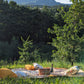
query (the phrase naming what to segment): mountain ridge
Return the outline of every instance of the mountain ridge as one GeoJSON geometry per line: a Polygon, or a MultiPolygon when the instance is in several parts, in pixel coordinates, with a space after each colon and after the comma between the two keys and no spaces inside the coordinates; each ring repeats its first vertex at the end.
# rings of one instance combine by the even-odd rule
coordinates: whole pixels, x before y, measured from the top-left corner
{"type": "Polygon", "coordinates": [[[50,6],[61,5],[61,3],[59,2],[54,1],[56,0],[8,0],[8,2],[13,1],[15,1],[17,4],[22,5],[43,5],[50,6]]]}

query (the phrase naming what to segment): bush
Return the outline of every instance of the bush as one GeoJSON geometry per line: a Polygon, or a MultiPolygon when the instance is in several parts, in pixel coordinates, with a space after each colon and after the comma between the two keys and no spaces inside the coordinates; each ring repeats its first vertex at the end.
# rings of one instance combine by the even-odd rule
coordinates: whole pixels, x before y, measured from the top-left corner
{"type": "Polygon", "coordinates": [[[11,41],[11,43],[1,41],[0,44],[0,60],[7,60],[8,62],[12,62],[14,60],[18,58],[18,48],[17,47],[19,46],[18,42],[14,37],[11,41]]]}
{"type": "Polygon", "coordinates": [[[17,62],[22,63],[26,63],[32,61],[36,61],[40,59],[40,56],[38,52],[38,49],[33,49],[33,43],[30,39],[29,41],[29,36],[25,41],[21,36],[21,39],[23,43],[22,48],[18,47],[20,51],[19,52],[20,58],[19,56],[19,61],[17,62]]]}

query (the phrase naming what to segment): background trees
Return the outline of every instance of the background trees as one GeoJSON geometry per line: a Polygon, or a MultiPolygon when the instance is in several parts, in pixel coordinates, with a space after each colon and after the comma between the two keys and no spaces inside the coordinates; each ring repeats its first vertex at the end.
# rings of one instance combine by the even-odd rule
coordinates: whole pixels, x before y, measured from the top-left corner
{"type": "Polygon", "coordinates": [[[77,3],[80,2],[80,3],[84,0],[69,0],[72,1],[73,3],[77,3]]]}
{"type": "MultiPolygon", "coordinates": [[[[31,53],[31,60],[32,60],[36,59],[38,56],[43,60],[47,59],[45,60],[51,61],[52,59],[51,55],[52,53],[51,51],[53,50],[53,58],[54,57],[61,59],[66,59],[72,62],[74,61],[72,60],[80,60],[77,58],[81,57],[81,59],[83,55],[80,54],[80,51],[83,52],[83,47],[84,23],[84,19],[83,21],[84,15],[84,3],[78,3],[71,6],[66,5],[66,6],[60,6],[49,7],[45,6],[42,8],[37,8],[39,7],[32,8],[30,7],[17,5],[17,3],[13,1],[9,2],[5,1],[2,0],[0,3],[0,41],[1,43],[0,48],[2,45],[3,49],[2,50],[6,53],[8,52],[10,55],[6,54],[3,54],[1,50],[0,54],[1,52],[1,57],[2,59],[6,57],[11,59],[14,60],[19,58],[18,51],[17,47],[19,46],[21,49],[22,42],[20,38],[21,38],[21,35],[24,39],[24,42],[27,44],[26,40],[29,35],[30,35],[30,40],[34,41],[33,42],[33,52],[31,52],[27,49],[25,52],[26,52],[25,56],[22,55],[24,52],[23,50],[21,54],[20,53],[20,57],[21,55],[26,59],[27,56],[29,58],[28,52],[31,53]],[[48,42],[52,42],[53,46],[54,44],[54,47],[48,44],[48,42]],[[7,50],[7,46],[12,46],[8,48],[8,51],[5,50],[7,50]],[[50,33],[47,32],[48,28],[49,28],[50,33]],[[15,40],[14,41],[11,39],[15,38],[15,40]],[[54,52],[53,48],[56,50],[54,52]],[[10,48],[11,50],[11,53],[9,53],[10,51],[10,48]],[[53,39],[53,43],[52,41],[52,37],[53,39]],[[14,48],[12,49],[11,49],[12,47],[14,48]],[[4,46],[3,44],[4,42],[4,46]],[[14,46],[13,45],[14,43],[14,46]],[[35,58],[34,57],[35,55],[35,58]]],[[[21,50],[25,49],[25,47],[23,46],[23,47],[21,50]]],[[[24,45],[25,43],[22,44],[24,45]]],[[[27,45],[25,46],[27,47],[27,45]]]]}
{"type": "MultiPolygon", "coordinates": [[[[17,39],[20,39],[21,35],[25,40],[30,34],[30,38],[34,41],[34,43],[42,42],[46,42],[45,43],[49,41],[51,41],[51,39],[53,35],[49,34],[47,31],[47,30],[50,26],[51,29],[52,27],[54,24],[54,23],[62,25],[64,24],[63,20],[62,20],[60,15],[61,13],[60,11],[60,14],[58,10],[57,12],[57,9],[58,7],[61,8],[61,6],[55,7],[50,7],[52,8],[46,7],[41,8],[43,9],[35,8],[31,8],[23,6],[21,6],[17,5],[17,3],[13,1],[11,1],[8,3],[7,1],[3,1],[2,3],[1,1],[0,8],[0,31],[1,29],[0,34],[0,40],[6,41],[10,42],[14,35],[17,39]]],[[[68,11],[69,6],[64,8],[66,9],[64,10],[68,11]]]]}
{"type": "MultiPolygon", "coordinates": [[[[33,8],[22,6],[17,5],[17,3],[13,1],[10,1],[9,3],[6,1],[0,0],[0,40],[1,44],[0,46],[2,50],[1,50],[0,54],[1,54],[0,56],[1,60],[5,60],[5,57],[8,61],[10,59],[14,60],[19,58],[18,51],[17,47],[22,45],[21,36],[22,36],[25,41],[30,34],[30,39],[32,39],[34,44],[36,44],[38,46],[36,46],[37,48],[40,47],[37,44],[38,44],[42,45],[43,43],[44,47],[45,47],[48,41],[51,41],[51,39],[53,35],[49,34],[47,31],[48,28],[53,26],[54,22],[58,23],[57,22],[56,20],[55,22],[54,15],[55,14],[54,10],[50,11],[52,9],[47,8],[47,11],[45,7],[42,9],[37,8],[33,8]],[[15,41],[19,43],[15,44],[14,45],[14,46],[11,44],[15,43],[15,41]],[[12,40],[14,36],[15,40],[14,43],[12,40]],[[6,47],[9,46],[8,48],[6,47]],[[11,48],[12,48],[13,48],[12,50],[11,48]],[[10,48],[11,50],[10,52],[10,48]],[[4,55],[3,53],[4,51],[4,55]]],[[[49,49],[50,53],[50,55],[46,50],[46,54],[50,56],[49,57],[50,60],[51,56],[50,57],[51,53],[51,49],[49,49]]],[[[45,53],[43,52],[44,48],[43,49],[41,45],[41,47],[40,52],[42,53],[45,53]]],[[[43,58],[44,60],[45,54],[43,54],[42,60],[43,58]]],[[[32,55],[36,53],[36,49],[33,54],[32,52],[32,55]]],[[[47,46],[46,49],[48,50],[47,46]]],[[[46,58],[47,60],[47,55],[46,58]]]]}
{"type": "Polygon", "coordinates": [[[84,3],[80,4],[82,3],[77,3],[79,4],[75,4],[71,6],[68,12],[66,12],[63,18],[64,18],[65,25],[61,26],[63,25],[59,26],[60,25],[54,25],[53,29],[51,31],[49,28],[49,32],[53,34],[56,34],[56,37],[54,38],[53,39],[52,45],[56,47],[57,48],[57,52],[56,50],[54,51],[53,52],[53,57],[60,59],[63,59],[61,60],[65,59],[71,61],[71,62],[73,66],[73,61],[81,60],[80,59],[81,56],[80,55],[81,49],[83,45],[81,47],[81,43],[82,43],[84,39],[83,40],[84,35],[83,37],[84,33],[84,23],[83,19],[84,15],[83,10],[84,8],[83,7],[84,3]],[[80,32],[82,33],[79,33],[80,32]]]}

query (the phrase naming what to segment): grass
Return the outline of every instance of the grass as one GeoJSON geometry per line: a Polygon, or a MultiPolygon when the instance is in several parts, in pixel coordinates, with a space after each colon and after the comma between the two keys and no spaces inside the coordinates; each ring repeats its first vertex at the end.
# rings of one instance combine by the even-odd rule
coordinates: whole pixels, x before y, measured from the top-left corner
{"type": "MultiPolygon", "coordinates": [[[[52,63],[54,67],[59,68],[68,68],[72,67],[70,62],[61,61],[57,61],[53,60],[55,61],[49,62],[45,61],[41,63],[42,62],[36,62],[39,64],[44,67],[51,67],[51,65],[52,63]]],[[[27,64],[29,64],[33,65],[33,63],[20,64],[18,63],[19,64],[13,63],[15,64],[11,64],[1,65],[0,68],[10,68],[8,69],[15,68],[25,68],[23,67],[27,64]]],[[[84,70],[84,62],[80,62],[80,63],[75,62],[74,65],[75,66],[81,66],[81,69],[84,70]]]]}
{"type": "Polygon", "coordinates": [[[78,77],[74,78],[73,76],[73,78],[67,77],[55,77],[57,78],[52,78],[38,79],[26,79],[28,78],[25,79],[21,78],[17,79],[19,78],[15,79],[6,79],[0,80],[0,84],[84,84],[84,78],[80,78],[78,77]]]}
{"type": "MultiPolygon", "coordinates": [[[[53,77],[49,78],[41,79],[36,79],[22,78],[12,78],[0,79],[0,84],[84,84],[84,78],[82,77],[58,77],[52,78],[53,77]]],[[[52,65],[53,63],[54,67],[59,68],[70,68],[71,66],[72,65],[68,62],[63,61],[59,62],[61,61],[56,61],[48,62],[47,61],[40,63],[40,62],[38,63],[44,67],[51,67],[51,63],[52,65]]],[[[9,65],[0,66],[3,68],[24,68],[25,64],[16,64],[18,65],[14,64],[13,65],[11,64],[7,64],[9,65]]],[[[81,69],[84,70],[84,66],[83,63],[74,63],[74,67],[76,65],[77,66],[81,66],[81,69]]],[[[27,64],[29,64],[28,62],[27,64]]]]}

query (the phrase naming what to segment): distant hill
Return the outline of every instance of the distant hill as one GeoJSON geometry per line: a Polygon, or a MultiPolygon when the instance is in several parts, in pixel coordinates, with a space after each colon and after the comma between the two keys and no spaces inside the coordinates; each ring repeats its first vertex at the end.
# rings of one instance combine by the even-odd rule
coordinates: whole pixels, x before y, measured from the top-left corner
{"type": "Polygon", "coordinates": [[[43,5],[50,6],[61,5],[61,3],[57,2],[54,0],[8,0],[8,3],[10,1],[14,1],[18,3],[16,4],[25,5],[43,5]]]}

